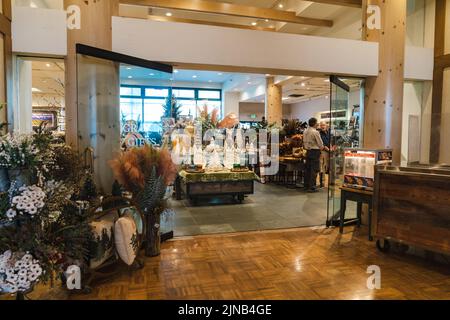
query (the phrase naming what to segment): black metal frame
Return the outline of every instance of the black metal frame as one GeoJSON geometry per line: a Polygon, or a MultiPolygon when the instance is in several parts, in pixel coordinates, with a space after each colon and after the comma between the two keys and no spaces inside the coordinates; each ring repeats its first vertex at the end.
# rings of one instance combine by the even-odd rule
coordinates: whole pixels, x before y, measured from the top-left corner
{"type": "Polygon", "coordinates": [[[146,68],[173,74],[173,66],[170,65],[152,61],[139,58],[123,54],[94,47],[78,43],[76,45],[76,53],[90,56],[107,60],[146,68]]]}

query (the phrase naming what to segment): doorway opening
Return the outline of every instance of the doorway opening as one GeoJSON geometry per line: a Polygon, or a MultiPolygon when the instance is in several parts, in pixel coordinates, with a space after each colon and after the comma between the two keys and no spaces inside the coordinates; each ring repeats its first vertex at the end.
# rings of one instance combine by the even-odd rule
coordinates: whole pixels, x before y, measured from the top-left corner
{"type": "Polygon", "coordinates": [[[18,120],[14,122],[14,132],[29,133],[41,126],[45,125],[46,129],[51,131],[56,138],[63,142],[65,139],[66,108],[65,101],[65,64],[63,59],[36,57],[25,57],[21,56],[16,58],[16,77],[17,81],[16,92],[17,106],[14,111],[14,118],[18,120]]]}
{"type": "Polygon", "coordinates": [[[345,91],[340,93],[334,77],[228,72],[221,70],[203,70],[174,67],[85,46],[78,45],[77,65],[78,71],[78,126],[80,150],[94,148],[94,169],[97,183],[104,192],[108,193],[114,181],[108,163],[119,150],[148,144],[169,146],[181,160],[178,169],[179,178],[175,184],[176,193],[169,201],[173,214],[175,236],[180,236],[305,227],[325,225],[332,215],[334,200],[329,197],[330,186],[339,186],[341,168],[340,155],[345,147],[359,147],[362,140],[363,83],[361,79],[341,79],[345,91]],[[321,187],[317,193],[308,193],[304,191],[305,152],[302,135],[310,118],[317,118],[330,147],[335,146],[335,154],[324,158],[317,184],[321,187]],[[277,101],[281,104],[277,110],[280,121],[271,123],[270,110],[275,102],[268,92],[269,85],[278,87],[277,101]],[[278,170],[269,175],[266,166],[261,165],[261,154],[271,155],[269,163],[278,162],[278,170]],[[205,140],[203,134],[198,145],[195,130],[197,124],[213,130],[214,134],[205,140]],[[179,127],[190,133],[187,146],[171,134],[179,127]],[[225,119],[234,122],[227,130],[218,125],[225,119]],[[96,98],[92,100],[92,88],[95,88],[96,98]],[[266,135],[262,141],[261,132],[266,135]]]}

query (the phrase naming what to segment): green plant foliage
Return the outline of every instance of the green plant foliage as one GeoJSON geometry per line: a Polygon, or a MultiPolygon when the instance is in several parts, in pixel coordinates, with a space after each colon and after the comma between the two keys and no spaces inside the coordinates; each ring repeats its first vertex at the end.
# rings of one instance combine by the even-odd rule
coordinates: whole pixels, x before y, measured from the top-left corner
{"type": "Polygon", "coordinates": [[[167,97],[164,105],[163,106],[164,113],[164,117],[169,118],[173,118],[177,121],[181,115],[181,109],[182,105],[178,103],[177,99],[173,94],[171,97],[167,97]]]}
{"type": "Polygon", "coordinates": [[[162,204],[166,190],[166,185],[162,176],[157,175],[156,167],[153,167],[152,174],[145,179],[145,183],[144,188],[138,196],[138,202],[140,207],[145,213],[150,214],[154,212],[156,208],[160,207],[162,204]]]}

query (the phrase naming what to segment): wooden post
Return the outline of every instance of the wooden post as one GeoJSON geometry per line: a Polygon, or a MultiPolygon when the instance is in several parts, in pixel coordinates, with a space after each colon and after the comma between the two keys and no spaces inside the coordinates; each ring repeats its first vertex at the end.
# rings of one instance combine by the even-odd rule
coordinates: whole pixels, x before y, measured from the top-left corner
{"type": "Polygon", "coordinates": [[[406,28],[406,0],[363,0],[363,39],[379,43],[379,73],[377,77],[369,77],[366,81],[365,111],[364,122],[364,148],[390,148],[394,150],[393,160],[394,164],[400,164],[401,158],[402,118],[404,83],[404,63],[406,28]],[[381,20],[380,29],[376,29],[377,21],[371,20],[378,9],[381,20]],[[376,23],[367,24],[368,19],[376,23]]]}
{"type": "MultiPolygon", "coordinates": [[[[94,148],[94,175],[96,184],[103,193],[110,194],[113,181],[113,177],[108,163],[120,149],[120,86],[119,67],[118,63],[86,56],[79,56],[77,62],[76,44],[78,43],[107,50],[112,50],[112,16],[118,15],[119,0],[64,0],[66,10],[74,8],[80,11],[80,28],[68,30],[68,54],[66,60],[66,131],[67,143],[73,146],[82,154],[86,148],[94,148]]],[[[67,11],[69,15],[73,14],[71,9],[67,11]]]]}
{"type": "Polygon", "coordinates": [[[281,126],[282,122],[283,111],[282,104],[282,87],[275,84],[275,77],[271,76],[266,78],[266,92],[265,111],[266,119],[269,124],[275,123],[281,126]]]}
{"type": "Polygon", "coordinates": [[[77,116],[77,75],[76,52],[76,44],[79,43],[108,50],[112,50],[112,16],[117,16],[119,9],[119,0],[64,0],[64,8],[66,9],[72,5],[80,7],[81,29],[76,29],[68,30],[68,53],[66,59],[65,95],[66,103],[66,138],[68,143],[78,149],[77,116]]]}

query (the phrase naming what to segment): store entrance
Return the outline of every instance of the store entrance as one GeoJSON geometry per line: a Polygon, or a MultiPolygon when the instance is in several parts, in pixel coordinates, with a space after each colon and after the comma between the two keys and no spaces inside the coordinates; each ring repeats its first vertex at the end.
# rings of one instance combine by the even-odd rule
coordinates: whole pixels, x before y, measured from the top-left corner
{"type": "MultiPolygon", "coordinates": [[[[352,149],[361,147],[362,143],[362,122],[364,95],[364,90],[363,81],[358,79],[346,79],[336,76],[330,76],[330,136],[329,171],[328,208],[326,226],[336,225],[339,221],[339,217],[341,208],[341,189],[344,183],[344,157],[346,149],[352,149]],[[360,98],[358,104],[353,104],[350,97],[351,89],[351,85],[355,86],[354,81],[359,82],[360,91],[359,89],[360,98]]],[[[349,212],[355,212],[355,210],[349,210],[349,212]]]]}

